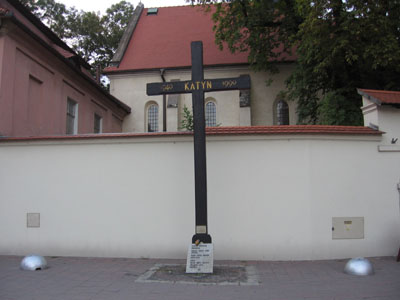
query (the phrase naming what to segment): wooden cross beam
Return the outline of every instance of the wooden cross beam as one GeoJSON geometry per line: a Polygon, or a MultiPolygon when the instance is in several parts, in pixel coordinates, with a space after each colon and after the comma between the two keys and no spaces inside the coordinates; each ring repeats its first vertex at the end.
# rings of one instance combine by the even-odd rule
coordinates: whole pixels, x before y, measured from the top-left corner
{"type": "Polygon", "coordinates": [[[206,161],[206,145],[204,103],[204,92],[220,91],[244,89],[250,89],[250,78],[247,74],[239,77],[231,78],[205,80],[203,66],[203,47],[201,41],[191,42],[192,76],[192,80],[188,81],[167,82],[159,83],[147,83],[147,95],[179,94],[192,93],[192,98],[194,134],[194,152],[195,174],[195,193],[196,225],[195,234],[192,238],[192,244],[199,240],[204,243],[212,243],[211,237],[208,233],[207,218],[207,184],[206,161]]]}

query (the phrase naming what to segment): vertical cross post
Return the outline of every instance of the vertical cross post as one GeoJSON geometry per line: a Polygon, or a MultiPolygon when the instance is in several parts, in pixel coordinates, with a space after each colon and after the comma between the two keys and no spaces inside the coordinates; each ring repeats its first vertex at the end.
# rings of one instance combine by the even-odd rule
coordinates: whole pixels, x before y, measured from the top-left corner
{"type": "Polygon", "coordinates": [[[192,238],[192,243],[199,242],[210,244],[212,242],[211,237],[208,233],[207,206],[207,183],[206,160],[206,139],[205,128],[204,95],[205,92],[246,89],[250,89],[250,78],[247,74],[240,77],[217,79],[204,80],[203,59],[203,47],[201,41],[191,42],[192,79],[187,81],[152,83],[147,83],[147,95],[157,95],[176,94],[191,93],[192,97],[194,136],[194,155],[195,177],[195,234],[192,238]]]}
{"type": "MultiPolygon", "coordinates": [[[[206,142],[205,125],[204,102],[204,90],[200,89],[193,91],[192,96],[193,117],[195,121],[194,124],[194,153],[195,175],[195,197],[196,225],[195,234],[192,238],[193,243],[198,240],[204,243],[211,243],[211,237],[208,233],[207,222],[207,183],[206,160],[206,142]]],[[[192,82],[204,82],[203,63],[203,49],[201,41],[191,42],[192,75],[192,82]]]]}

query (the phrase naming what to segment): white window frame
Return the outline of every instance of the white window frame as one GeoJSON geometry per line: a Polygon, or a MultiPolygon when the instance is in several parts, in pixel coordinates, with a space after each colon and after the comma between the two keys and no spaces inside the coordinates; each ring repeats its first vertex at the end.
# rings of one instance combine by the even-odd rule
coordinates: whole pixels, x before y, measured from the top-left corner
{"type": "Polygon", "coordinates": [[[276,124],[278,125],[289,125],[290,123],[289,105],[288,105],[287,101],[283,99],[279,99],[276,103],[275,109],[276,117],[276,124]],[[285,121],[287,121],[287,124],[286,123],[285,121]]]}
{"type": "Polygon", "coordinates": [[[103,133],[103,117],[100,115],[96,113],[94,113],[94,132],[95,134],[99,134],[103,133]],[[96,123],[95,125],[96,120],[99,120],[99,132],[95,132],[96,126],[95,127],[96,123]],[[99,118],[96,118],[97,117],[99,118]]]}
{"type": "Polygon", "coordinates": [[[218,118],[217,109],[217,105],[215,100],[206,100],[205,106],[204,107],[205,115],[205,119],[206,125],[207,127],[216,127],[218,123],[217,116],[218,118]],[[207,123],[208,122],[207,117],[207,106],[210,102],[211,103],[214,105],[215,111],[215,124],[214,124],[210,126],[210,125],[208,126],[207,123]]]}
{"type": "Polygon", "coordinates": [[[145,131],[148,132],[159,132],[159,127],[160,115],[159,117],[160,112],[158,103],[151,101],[147,103],[145,113],[146,111],[145,126],[145,131]],[[153,106],[156,107],[157,111],[156,118],[156,123],[155,123],[157,127],[155,131],[149,131],[150,119],[150,115],[149,117],[150,110],[153,106]]]}
{"type": "Polygon", "coordinates": [[[72,99],[71,98],[67,98],[67,110],[66,114],[67,118],[67,123],[66,134],[71,135],[76,135],[78,132],[78,103],[72,99]],[[68,130],[68,113],[69,115],[68,109],[69,105],[72,105],[74,114],[73,128],[72,132],[69,133],[68,130]]]}

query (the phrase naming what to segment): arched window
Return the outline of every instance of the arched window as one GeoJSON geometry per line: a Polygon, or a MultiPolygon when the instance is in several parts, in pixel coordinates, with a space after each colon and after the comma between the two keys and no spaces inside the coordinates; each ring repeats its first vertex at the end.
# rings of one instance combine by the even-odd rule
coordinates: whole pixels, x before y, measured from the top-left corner
{"type": "Polygon", "coordinates": [[[210,101],[207,101],[205,105],[205,117],[206,127],[213,127],[217,125],[216,118],[216,105],[214,102],[210,101]]]}
{"type": "Polygon", "coordinates": [[[150,132],[158,132],[158,105],[156,104],[152,104],[148,106],[147,111],[147,131],[150,132]]]}
{"type": "Polygon", "coordinates": [[[279,100],[276,105],[276,124],[279,125],[289,125],[289,108],[287,102],[283,100],[279,100]]]}

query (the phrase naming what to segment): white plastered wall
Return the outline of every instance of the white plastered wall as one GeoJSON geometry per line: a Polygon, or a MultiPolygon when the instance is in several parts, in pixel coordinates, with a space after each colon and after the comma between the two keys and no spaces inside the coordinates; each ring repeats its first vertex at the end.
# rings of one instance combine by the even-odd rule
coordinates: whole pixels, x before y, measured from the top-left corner
{"type": "MultiPolygon", "coordinates": [[[[239,103],[239,91],[230,91],[206,93],[205,98],[211,97],[217,101],[217,123],[222,126],[257,125],[273,125],[273,107],[277,96],[281,91],[285,89],[285,81],[288,77],[293,69],[293,64],[282,64],[280,67],[280,73],[272,75],[262,72],[256,72],[250,71],[248,67],[207,68],[204,75],[204,79],[224,78],[237,77],[245,74],[249,74],[251,78],[251,103],[250,112],[248,108],[241,109],[239,103]],[[267,82],[271,77],[273,80],[272,84],[267,87],[267,82]]],[[[162,129],[162,96],[146,96],[146,84],[152,82],[162,82],[159,70],[150,72],[140,72],[128,74],[108,75],[110,79],[110,93],[128,105],[132,108],[132,113],[124,119],[123,128],[124,132],[145,132],[145,105],[150,101],[156,101],[159,106],[159,124],[160,132],[162,129]]],[[[171,124],[171,120],[167,120],[167,131],[176,131],[180,126],[181,117],[184,104],[191,109],[192,103],[191,94],[182,94],[180,97],[180,106],[177,111],[174,109],[167,109],[167,116],[178,121],[177,125],[171,124]],[[179,114],[175,119],[168,110],[179,114]]],[[[179,80],[191,80],[191,70],[166,70],[164,76],[166,81],[179,80]]],[[[289,108],[290,124],[296,124],[297,120],[296,112],[296,103],[288,101],[289,108]]]]}
{"type": "Polygon", "coordinates": [[[159,112],[159,120],[158,127],[161,131],[163,122],[162,117],[163,100],[161,96],[146,96],[146,84],[149,82],[161,82],[160,72],[147,72],[149,73],[131,74],[126,74],[110,76],[110,93],[131,107],[133,112],[123,119],[123,132],[145,132],[146,116],[146,105],[150,102],[155,102],[158,104],[159,112]]]}
{"type": "MultiPolygon", "coordinates": [[[[209,231],[213,239],[216,259],[247,259],[280,260],[318,259],[396,255],[400,242],[399,195],[396,187],[400,177],[400,152],[378,152],[381,138],[348,136],[244,136],[238,137],[218,136],[208,137],[207,147],[209,231]],[[365,239],[332,240],[332,217],[365,217],[365,239]]],[[[194,230],[193,146],[191,136],[182,137],[133,138],[23,142],[0,142],[0,254],[25,255],[33,252],[43,255],[184,258],[194,230]],[[26,213],[40,213],[40,228],[26,228],[26,213]]]]}
{"type": "Polygon", "coordinates": [[[392,140],[398,140],[392,145],[399,147],[400,141],[400,128],[399,115],[400,109],[390,105],[381,105],[371,101],[367,97],[363,96],[363,105],[362,109],[364,120],[364,126],[377,126],[379,130],[384,132],[382,144],[392,144],[392,140]]]}
{"type": "Polygon", "coordinates": [[[385,132],[384,139],[389,145],[393,139],[398,141],[394,144],[400,145],[400,128],[399,115],[400,109],[387,105],[383,105],[378,108],[378,123],[379,129],[385,132]]]}

